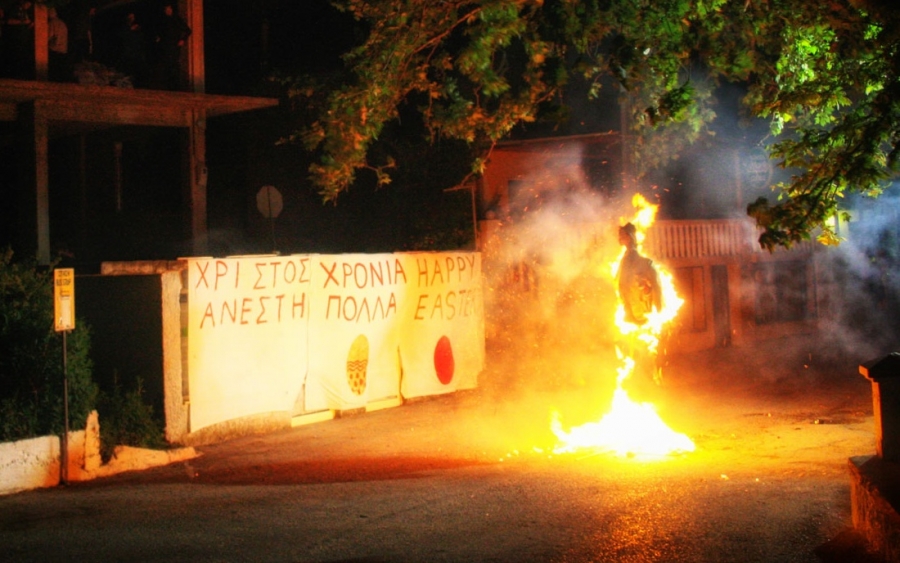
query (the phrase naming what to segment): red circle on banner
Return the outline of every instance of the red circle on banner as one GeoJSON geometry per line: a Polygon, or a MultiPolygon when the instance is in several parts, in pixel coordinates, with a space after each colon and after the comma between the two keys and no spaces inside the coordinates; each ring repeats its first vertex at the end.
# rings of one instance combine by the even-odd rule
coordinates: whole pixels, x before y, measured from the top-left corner
{"type": "Polygon", "coordinates": [[[447,336],[442,336],[437,343],[434,353],[434,364],[437,377],[442,384],[447,385],[452,381],[454,373],[455,365],[451,343],[447,336]]]}

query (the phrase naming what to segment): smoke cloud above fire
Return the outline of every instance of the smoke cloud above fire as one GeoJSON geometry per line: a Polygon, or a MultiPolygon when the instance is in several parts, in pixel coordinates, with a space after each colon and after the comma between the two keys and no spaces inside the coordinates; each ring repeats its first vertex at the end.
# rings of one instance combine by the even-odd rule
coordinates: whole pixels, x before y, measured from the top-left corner
{"type": "Polygon", "coordinates": [[[524,403],[546,429],[550,408],[561,408],[577,419],[579,410],[585,420],[604,411],[615,387],[616,368],[614,316],[617,302],[612,266],[621,252],[617,229],[635,213],[629,199],[611,199],[592,189],[581,168],[581,152],[576,146],[533,176],[521,179],[518,195],[509,202],[509,208],[523,212],[500,217],[486,225],[484,246],[485,298],[488,345],[493,348],[491,357],[503,357],[502,365],[492,366],[492,377],[501,381],[502,398],[515,400],[520,409],[524,403]],[[584,389],[580,404],[558,405],[560,391],[584,389]]]}

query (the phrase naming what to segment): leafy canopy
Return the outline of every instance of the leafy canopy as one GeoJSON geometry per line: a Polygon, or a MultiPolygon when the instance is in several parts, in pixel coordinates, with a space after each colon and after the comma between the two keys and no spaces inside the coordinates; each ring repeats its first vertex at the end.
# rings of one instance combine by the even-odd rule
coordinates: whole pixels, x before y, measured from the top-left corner
{"type": "MultiPolygon", "coordinates": [[[[752,115],[768,119],[775,142],[768,149],[784,168],[799,171],[787,182],[774,186],[778,201],[759,200],[747,208],[764,230],[759,243],[770,249],[804,240],[817,230],[822,243],[838,241],[828,222],[837,212],[840,199],[852,191],[877,197],[896,170],[900,109],[900,20],[887,0],[744,0],[354,0],[333,0],[334,6],[354,17],[366,38],[343,56],[344,72],[322,79],[292,81],[290,94],[315,111],[308,127],[290,136],[318,154],[309,172],[327,202],[351,186],[359,169],[374,170],[379,184],[389,184],[392,159],[370,163],[367,157],[386,124],[399,119],[402,111],[416,113],[429,136],[464,140],[487,150],[519,124],[534,121],[562,99],[560,94],[574,75],[593,84],[589,95],[596,95],[605,76],[614,76],[629,111],[637,165],[644,170],[658,166],[704,134],[715,115],[710,106],[715,85],[719,80],[740,81],[748,86],[744,104],[752,115]]],[[[483,156],[473,163],[475,174],[485,163],[483,156]]]]}

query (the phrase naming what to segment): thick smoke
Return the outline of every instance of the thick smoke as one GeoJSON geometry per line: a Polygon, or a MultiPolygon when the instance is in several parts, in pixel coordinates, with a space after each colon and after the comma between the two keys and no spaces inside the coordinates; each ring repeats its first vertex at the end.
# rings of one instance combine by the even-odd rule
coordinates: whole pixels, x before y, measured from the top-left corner
{"type": "Polygon", "coordinates": [[[844,238],[839,247],[820,252],[819,269],[822,325],[835,345],[866,361],[900,350],[900,257],[898,253],[898,237],[900,226],[900,196],[885,195],[876,200],[864,199],[857,202],[850,222],[841,224],[840,235],[844,238]]]}
{"type": "Polygon", "coordinates": [[[616,369],[614,316],[616,305],[612,266],[621,251],[617,234],[619,225],[631,218],[634,211],[629,202],[612,201],[591,189],[582,173],[579,150],[575,149],[538,175],[523,180],[519,195],[526,200],[510,201],[510,208],[526,210],[518,216],[502,218],[484,245],[488,342],[498,360],[492,374],[503,398],[515,396],[518,401],[533,401],[543,423],[557,391],[583,388],[582,404],[565,407],[569,414],[581,407],[586,418],[594,418],[606,407],[615,385],[616,369]]]}

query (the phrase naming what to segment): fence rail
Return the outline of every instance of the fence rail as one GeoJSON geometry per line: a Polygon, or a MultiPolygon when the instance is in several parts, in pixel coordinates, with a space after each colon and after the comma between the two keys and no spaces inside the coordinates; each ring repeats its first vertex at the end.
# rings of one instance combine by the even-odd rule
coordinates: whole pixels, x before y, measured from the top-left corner
{"type": "MultiPolygon", "coordinates": [[[[759,232],[756,227],[744,220],[692,220],[688,221],[657,221],[648,232],[643,246],[645,253],[659,260],[689,258],[737,256],[754,253],[765,252],[757,243],[759,232]]],[[[803,242],[794,246],[792,250],[810,252],[814,243],[803,242]]],[[[783,248],[775,252],[785,252],[783,248]]]]}

